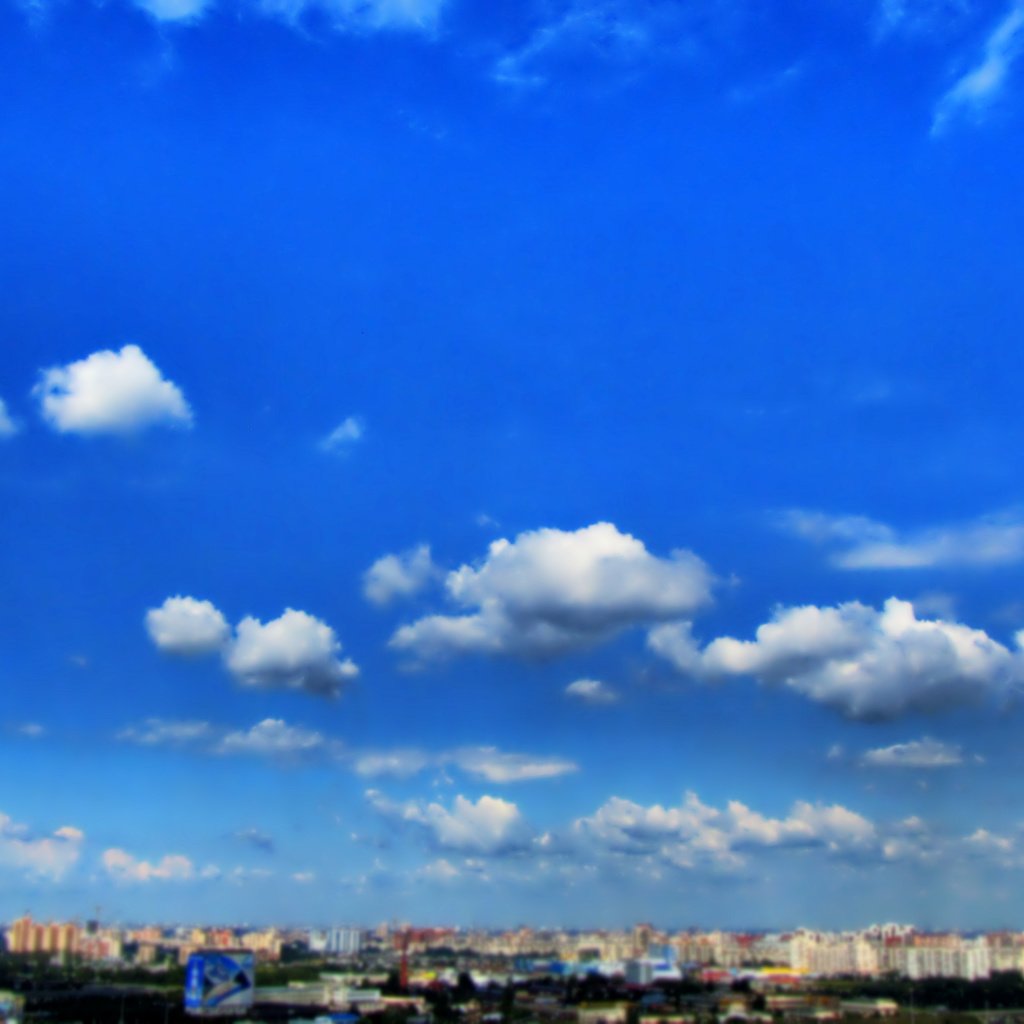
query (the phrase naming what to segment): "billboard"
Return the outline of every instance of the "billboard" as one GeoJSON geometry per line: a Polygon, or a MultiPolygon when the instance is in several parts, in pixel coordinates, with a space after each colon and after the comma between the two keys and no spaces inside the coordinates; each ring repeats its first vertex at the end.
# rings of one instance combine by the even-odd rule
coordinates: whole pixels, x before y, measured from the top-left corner
{"type": "Polygon", "coordinates": [[[233,1014],[251,1007],[255,989],[253,952],[248,950],[221,950],[199,950],[189,956],[186,972],[184,1006],[187,1013],[208,1016],[222,1014],[233,1014]]]}

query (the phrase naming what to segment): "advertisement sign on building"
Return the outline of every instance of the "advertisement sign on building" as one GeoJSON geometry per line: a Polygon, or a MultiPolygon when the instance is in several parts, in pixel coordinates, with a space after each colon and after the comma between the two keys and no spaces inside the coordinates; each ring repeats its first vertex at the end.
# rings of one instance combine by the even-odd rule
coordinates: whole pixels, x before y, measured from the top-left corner
{"type": "Polygon", "coordinates": [[[255,990],[254,969],[254,954],[249,950],[235,950],[213,949],[194,952],[189,957],[186,972],[184,1006],[189,1014],[208,1016],[236,1013],[251,1007],[255,990]]]}

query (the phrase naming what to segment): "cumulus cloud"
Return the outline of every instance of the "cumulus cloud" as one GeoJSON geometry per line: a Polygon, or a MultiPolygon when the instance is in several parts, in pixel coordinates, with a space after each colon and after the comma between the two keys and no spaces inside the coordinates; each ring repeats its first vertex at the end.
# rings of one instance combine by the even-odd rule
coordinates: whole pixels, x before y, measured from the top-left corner
{"type": "Polygon", "coordinates": [[[540,758],[522,754],[504,753],[493,747],[485,746],[473,748],[462,748],[449,755],[450,761],[465,773],[476,776],[492,783],[504,783],[554,778],[578,771],[578,765],[571,761],[556,757],[540,758]]]}
{"type": "Polygon", "coordinates": [[[292,755],[310,752],[322,747],[325,742],[324,737],[318,732],[288,725],[284,720],[267,718],[253,726],[249,730],[231,732],[224,736],[216,747],[216,752],[222,754],[292,755]]]}
{"type": "Polygon", "coordinates": [[[599,680],[583,678],[570,683],[565,689],[566,696],[575,700],[591,704],[608,704],[617,702],[619,698],[617,693],[603,682],[599,680]]]}
{"type": "Polygon", "coordinates": [[[336,454],[342,454],[348,452],[355,443],[362,439],[365,433],[365,423],[360,417],[350,416],[343,421],[321,440],[319,447],[323,451],[336,454]]]}
{"type": "Polygon", "coordinates": [[[283,687],[325,696],[335,696],[345,683],[358,675],[358,669],[352,659],[340,659],[341,644],[332,628],[309,613],[288,608],[280,617],[264,624],[254,617],[246,617],[237,625],[235,636],[226,651],[225,660],[227,667],[243,685],[265,688],[283,687]]]}
{"type": "Polygon", "coordinates": [[[843,806],[796,801],[785,818],[774,818],[755,811],[738,801],[730,801],[724,809],[704,804],[695,793],[689,792],[679,806],[667,807],[658,804],[646,806],[618,797],[611,798],[591,816],[578,819],[572,828],[576,838],[599,850],[628,855],[652,856],[678,868],[711,867],[733,869],[743,865],[745,852],[761,848],[820,848],[834,854],[863,854],[877,847],[878,833],[874,823],[843,806]]]}
{"type": "Polygon", "coordinates": [[[395,824],[414,827],[426,835],[431,844],[441,849],[499,855],[527,848],[532,833],[517,805],[499,798],[485,795],[475,802],[458,795],[450,809],[437,802],[410,801],[403,803],[392,802],[376,790],[368,790],[366,796],[373,809],[395,824]]]}
{"type": "Polygon", "coordinates": [[[851,570],[948,568],[981,568],[1015,564],[1024,560],[1024,515],[1015,510],[985,516],[965,523],[944,525],[902,532],[884,523],[861,516],[833,516],[825,513],[791,509],[778,519],[783,528],[815,543],[834,548],[832,563],[840,568],[851,570]]]}
{"type": "Polygon", "coordinates": [[[117,738],[124,741],[146,746],[181,746],[209,739],[213,731],[210,723],[200,720],[170,720],[151,716],[139,725],[127,726],[119,732],[117,738]]]}
{"type": "Polygon", "coordinates": [[[230,628],[223,614],[209,601],[181,595],[167,598],[159,608],[149,609],[145,617],[146,628],[154,644],[163,652],[186,656],[209,654],[222,649],[230,638],[230,628]]]}
{"type": "Polygon", "coordinates": [[[62,433],[98,434],[103,433],[131,433],[156,425],[187,426],[191,424],[192,413],[180,389],[165,377],[137,345],[126,345],[118,352],[106,350],[96,352],[81,360],[42,371],[40,380],[33,390],[40,403],[41,415],[51,427],[62,433]]]}
{"type": "Polygon", "coordinates": [[[379,558],[363,575],[363,591],[366,598],[375,604],[383,606],[398,598],[407,598],[419,593],[440,576],[440,571],[433,561],[429,545],[423,544],[399,554],[389,554],[379,558]]]}
{"type": "Polygon", "coordinates": [[[465,565],[447,575],[445,585],[449,599],[469,612],[456,615],[431,615],[396,630],[390,646],[425,659],[468,653],[530,657],[550,657],[593,646],[632,626],[688,615],[710,599],[712,576],[704,562],[690,551],[675,550],[668,559],[651,555],[640,540],[619,531],[612,523],[599,523],[574,531],[543,529],[522,533],[513,541],[502,539],[492,543],[484,560],[475,566],[465,565]]]}
{"type": "Polygon", "coordinates": [[[41,836],[33,834],[27,826],[13,821],[8,815],[0,813],[0,867],[21,871],[28,878],[58,881],[78,862],[85,836],[83,831],[73,826],[61,826],[48,835],[41,836]]]}
{"type": "Polygon", "coordinates": [[[955,622],[917,619],[912,603],[890,598],[880,611],[855,601],[832,607],[805,606],[776,609],[771,621],[757,628],[755,640],[745,641],[723,636],[701,650],[691,636],[689,624],[669,624],[650,631],[648,646],[686,674],[711,680],[750,675],[767,684],[780,685],[861,721],[891,719],[909,712],[937,712],[1010,694],[1021,682],[1022,664],[1019,643],[1013,652],[983,632],[955,622]]]}
{"type": "Polygon", "coordinates": [[[321,696],[336,696],[344,684],[358,675],[358,668],[351,659],[340,657],[342,645],[331,627],[311,614],[289,608],[278,618],[264,623],[252,616],[242,619],[232,633],[225,617],[211,602],[183,596],[167,598],[161,606],[146,612],[146,627],[154,644],[165,653],[180,655],[200,655],[221,651],[226,668],[245,686],[295,689],[321,696]]]}
{"type": "Polygon", "coordinates": [[[1024,3],[1015,0],[1002,19],[987,38],[979,61],[958,79],[940,99],[935,110],[932,125],[932,135],[941,135],[955,120],[962,119],[977,121],[998,97],[1004,88],[1012,68],[1024,48],[1024,3]]]}
{"type": "Polygon", "coordinates": [[[0,397],[0,439],[11,437],[18,432],[18,425],[9,413],[4,400],[0,397]]]}
{"type": "Polygon", "coordinates": [[[865,752],[860,760],[864,765],[872,767],[883,767],[929,769],[956,766],[964,763],[963,753],[959,745],[948,744],[931,738],[926,738],[874,749],[865,752]]]}
{"type": "Polygon", "coordinates": [[[192,879],[195,875],[194,865],[190,859],[180,854],[169,854],[154,862],[138,859],[121,848],[109,848],[102,853],[101,862],[104,869],[113,880],[122,883],[146,883],[154,881],[183,881],[192,879]]]}

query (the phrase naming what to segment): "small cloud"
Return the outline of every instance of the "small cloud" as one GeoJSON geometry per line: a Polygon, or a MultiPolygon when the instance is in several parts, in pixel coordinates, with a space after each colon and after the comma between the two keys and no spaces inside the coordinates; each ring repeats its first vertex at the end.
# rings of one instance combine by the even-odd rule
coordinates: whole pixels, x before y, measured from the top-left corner
{"type": "Polygon", "coordinates": [[[942,97],[936,106],[931,129],[932,136],[942,135],[959,117],[977,122],[1003,90],[1012,68],[1024,48],[1024,3],[1016,0],[986,40],[980,60],[968,71],[962,75],[942,97]]]}
{"type": "Polygon", "coordinates": [[[436,846],[442,849],[498,855],[528,848],[532,832],[515,804],[498,798],[485,795],[475,802],[460,795],[456,797],[450,810],[437,802],[427,803],[416,801],[394,803],[375,790],[367,790],[366,798],[377,813],[401,827],[413,827],[419,830],[436,846]]]}
{"type": "Polygon", "coordinates": [[[307,753],[322,747],[325,741],[323,736],[318,732],[288,725],[283,720],[268,718],[253,726],[248,730],[228,733],[215,748],[215,752],[221,754],[249,754],[279,756],[307,753]]]}
{"type": "Polygon", "coordinates": [[[445,858],[440,858],[416,870],[415,876],[421,879],[438,882],[449,882],[461,876],[461,871],[445,858]]]}
{"type": "Polygon", "coordinates": [[[73,654],[68,657],[69,663],[76,668],[81,669],[87,669],[90,665],[90,660],[87,655],[77,654],[73,654]]]}
{"type": "Polygon", "coordinates": [[[500,784],[554,778],[578,771],[578,765],[571,761],[555,757],[534,757],[529,755],[500,752],[496,747],[465,748],[455,751],[447,758],[464,773],[476,776],[490,782],[500,784]]]}
{"type": "Polygon", "coordinates": [[[833,607],[805,606],[776,608],[770,620],[758,627],[752,641],[720,636],[701,650],[693,638],[689,623],[666,624],[649,632],[648,647],[676,666],[679,672],[711,682],[748,675],[764,684],[781,686],[834,709],[851,719],[870,721],[890,720],[909,713],[937,713],[959,707],[1007,698],[1024,684],[1024,660],[1021,655],[1024,630],[1011,650],[982,631],[954,621],[918,618],[912,603],[891,597],[880,610],[854,601],[833,607]]]}
{"type": "Polygon", "coordinates": [[[8,815],[0,813],[0,868],[10,868],[22,871],[29,879],[38,880],[60,881],[79,859],[85,835],[81,829],[67,825],[58,828],[49,836],[33,837],[28,826],[14,822],[8,815]]]}
{"type": "Polygon", "coordinates": [[[212,0],[134,0],[136,5],[159,22],[187,23],[196,21],[204,15],[209,8],[213,6],[212,0]]]}
{"type": "Polygon", "coordinates": [[[425,660],[468,654],[538,658],[552,657],[596,646],[635,626],[681,617],[708,603],[714,579],[705,563],[691,551],[674,550],[667,559],[652,555],[641,541],[606,522],[571,531],[547,528],[521,533],[512,541],[502,538],[490,544],[484,560],[448,573],[445,583],[448,598],[462,609],[461,613],[428,615],[398,629],[389,641],[392,647],[425,660]]]}
{"type": "Polygon", "coordinates": [[[249,828],[240,830],[234,833],[233,837],[240,842],[267,853],[272,853],[274,850],[274,842],[272,837],[268,834],[256,828],[249,828]]]}
{"type": "Polygon", "coordinates": [[[929,769],[958,766],[964,763],[964,757],[960,747],[926,737],[922,739],[866,751],[860,760],[863,765],[874,767],[929,769]]]}
{"type": "Polygon", "coordinates": [[[154,644],[163,652],[183,656],[195,656],[213,653],[225,647],[230,635],[230,628],[223,614],[209,601],[181,595],[167,598],[160,607],[148,610],[145,617],[146,628],[154,644]]]}
{"type": "Polygon", "coordinates": [[[0,439],[13,437],[20,429],[18,424],[11,416],[3,399],[0,397],[0,439]]]}
{"type": "Polygon", "coordinates": [[[366,598],[376,605],[384,606],[399,598],[411,597],[420,592],[441,575],[440,569],[432,562],[430,545],[423,544],[398,554],[389,554],[379,558],[363,575],[363,591],[366,598]]]}
{"type": "Polygon", "coordinates": [[[47,734],[47,730],[43,725],[33,722],[28,722],[17,726],[15,730],[21,736],[31,739],[38,739],[43,737],[47,734]]]}
{"type": "Polygon", "coordinates": [[[210,723],[200,720],[173,720],[151,717],[139,725],[127,726],[116,735],[119,740],[145,746],[182,746],[208,739],[213,734],[210,723]]]}
{"type": "Polygon", "coordinates": [[[1018,509],[989,515],[965,522],[904,531],[864,516],[835,516],[825,513],[791,509],[776,519],[783,529],[818,544],[836,549],[830,561],[837,567],[850,570],[957,568],[984,568],[1015,564],[1024,560],[1024,515],[1018,509]]]}
{"type": "Polygon", "coordinates": [[[351,416],[343,421],[321,440],[319,446],[322,451],[337,454],[347,454],[355,444],[363,438],[366,430],[365,423],[361,417],[351,416]]]}
{"type": "Polygon", "coordinates": [[[375,777],[388,776],[398,778],[406,778],[419,773],[431,764],[433,759],[421,751],[413,749],[373,752],[364,753],[356,757],[354,767],[358,775],[365,777],[375,777]]]}
{"type": "Polygon", "coordinates": [[[297,883],[302,884],[309,884],[315,881],[316,876],[314,872],[310,871],[300,871],[292,874],[291,879],[297,883]]]}
{"type": "Polygon", "coordinates": [[[33,393],[39,401],[42,416],[51,427],[61,433],[98,434],[106,433],[123,434],[136,432],[155,425],[190,426],[193,415],[180,389],[165,377],[137,345],[126,345],[118,352],[107,350],[96,352],[81,360],[43,371],[33,393]]]}
{"type": "Polygon", "coordinates": [[[254,617],[245,617],[236,628],[235,637],[226,650],[225,661],[229,670],[244,686],[294,689],[321,696],[336,696],[344,684],[358,675],[358,669],[352,659],[340,659],[341,644],[332,628],[309,613],[288,608],[280,617],[264,624],[254,617]]]}
{"type": "Polygon", "coordinates": [[[594,679],[582,678],[567,685],[564,692],[567,697],[580,702],[597,705],[616,703],[619,699],[618,693],[601,681],[594,679]]]}
{"type": "Polygon", "coordinates": [[[138,859],[124,850],[117,848],[109,848],[102,854],[101,861],[103,868],[112,879],[121,883],[147,883],[153,881],[187,881],[195,876],[194,866],[190,859],[180,854],[169,854],[154,862],[138,859]]]}
{"type": "Polygon", "coordinates": [[[842,744],[836,743],[830,747],[826,755],[827,760],[835,762],[842,761],[845,757],[845,749],[842,744]]]}

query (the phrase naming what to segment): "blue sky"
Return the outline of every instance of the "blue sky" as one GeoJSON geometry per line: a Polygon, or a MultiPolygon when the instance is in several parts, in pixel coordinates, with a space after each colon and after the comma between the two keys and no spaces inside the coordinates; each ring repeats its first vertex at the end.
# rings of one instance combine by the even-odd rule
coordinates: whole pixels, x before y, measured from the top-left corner
{"type": "Polygon", "coordinates": [[[0,281],[0,482],[2,510],[0,914],[61,915],[295,923],[400,919],[459,924],[853,926],[897,918],[933,926],[992,927],[1020,921],[1024,820],[1017,812],[1024,617],[1024,422],[1019,415],[1023,6],[967,0],[772,4],[619,0],[482,5],[464,0],[38,0],[0,3],[0,281]]]}

